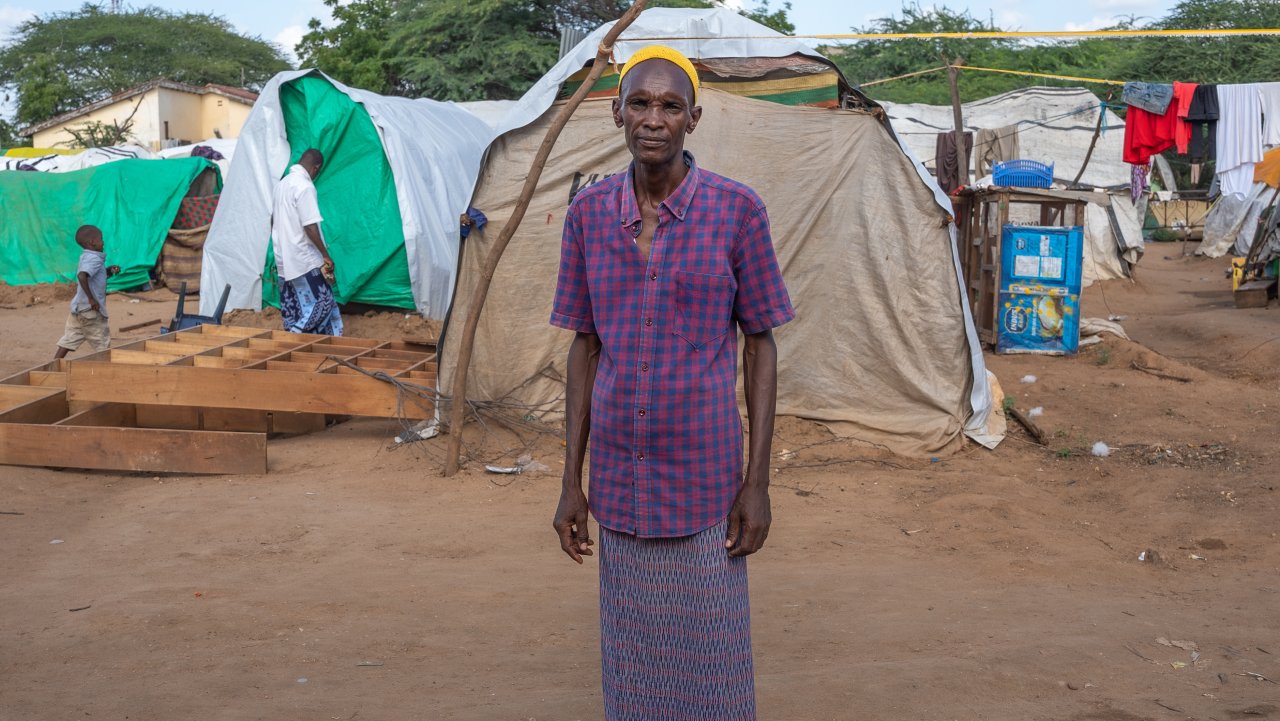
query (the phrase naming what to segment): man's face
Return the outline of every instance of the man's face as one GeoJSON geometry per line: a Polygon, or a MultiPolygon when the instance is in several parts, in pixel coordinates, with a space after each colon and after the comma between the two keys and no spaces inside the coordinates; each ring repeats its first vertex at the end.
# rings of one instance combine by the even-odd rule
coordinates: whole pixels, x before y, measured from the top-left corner
{"type": "Polygon", "coordinates": [[[323,165],[319,163],[311,164],[313,163],[307,163],[302,165],[307,171],[310,177],[314,180],[318,175],[323,165]]]}
{"type": "Polygon", "coordinates": [[[99,233],[95,233],[85,239],[82,245],[85,249],[98,252],[102,252],[104,248],[104,243],[102,235],[99,233]]]}
{"type": "Polygon", "coordinates": [[[621,92],[625,94],[613,101],[614,122],[623,129],[628,148],[637,163],[648,165],[662,165],[671,163],[682,156],[685,134],[693,132],[701,115],[701,108],[692,105],[693,86],[688,76],[675,64],[664,60],[652,59],[641,63],[626,74],[621,92]]]}

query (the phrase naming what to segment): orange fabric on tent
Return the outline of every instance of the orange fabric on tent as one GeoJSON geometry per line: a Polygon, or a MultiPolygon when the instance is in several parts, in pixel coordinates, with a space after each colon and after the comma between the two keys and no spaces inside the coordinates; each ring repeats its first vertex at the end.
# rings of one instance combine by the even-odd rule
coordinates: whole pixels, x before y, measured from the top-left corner
{"type": "Polygon", "coordinates": [[[1273,188],[1280,188],[1280,146],[1265,153],[1263,160],[1255,165],[1254,182],[1262,182],[1273,188]]]}

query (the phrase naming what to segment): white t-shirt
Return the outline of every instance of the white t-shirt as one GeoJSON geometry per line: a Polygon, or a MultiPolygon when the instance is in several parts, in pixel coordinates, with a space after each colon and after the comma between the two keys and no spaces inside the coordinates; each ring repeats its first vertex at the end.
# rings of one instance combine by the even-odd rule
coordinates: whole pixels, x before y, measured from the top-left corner
{"type": "Polygon", "coordinates": [[[309,174],[301,165],[294,164],[286,176],[279,181],[273,193],[272,237],[277,270],[281,279],[286,281],[295,279],[324,264],[324,257],[303,231],[304,226],[320,223],[323,219],[318,207],[316,190],[309,174]]]}

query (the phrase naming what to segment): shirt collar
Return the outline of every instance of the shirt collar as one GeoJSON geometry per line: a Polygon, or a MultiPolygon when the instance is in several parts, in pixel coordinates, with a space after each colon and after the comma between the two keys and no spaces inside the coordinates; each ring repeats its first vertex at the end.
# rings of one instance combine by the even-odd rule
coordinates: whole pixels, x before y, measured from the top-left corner
{"type": "MultiPolygon", "coordinates": [[[[676,190],[661,203],[679,220],[683,221],[700,183],[700,173],[694,157],[688,150],[683,151],[684,161],[688,169],[686,176],[676,190]]],[[[642,219],[636,200],[634,185],[634,160],[629,167],[621,191],[620,224],[629,227],[640,223],[642,219]]]]}

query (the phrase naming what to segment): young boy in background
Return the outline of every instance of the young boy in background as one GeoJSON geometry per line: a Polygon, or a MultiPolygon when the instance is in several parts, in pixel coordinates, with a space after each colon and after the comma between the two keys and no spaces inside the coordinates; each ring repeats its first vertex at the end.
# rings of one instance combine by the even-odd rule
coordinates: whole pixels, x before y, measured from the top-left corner
{"type": "Polygon", "coordinates": [[[75,238],[77,244],[83,249],[78,263],[77,290],[70,306],[70,314],[66,322],[64,334],[58,342],[55,359],[60,359],[76,349],[86,340],[90,341],[96,351],[104,351],[110,348],[110,335],[105,295],[107,278],[120,272],[119,265],[106,266],[102,233],[96,226],[83,225],[76,231],[75,238]]]}

